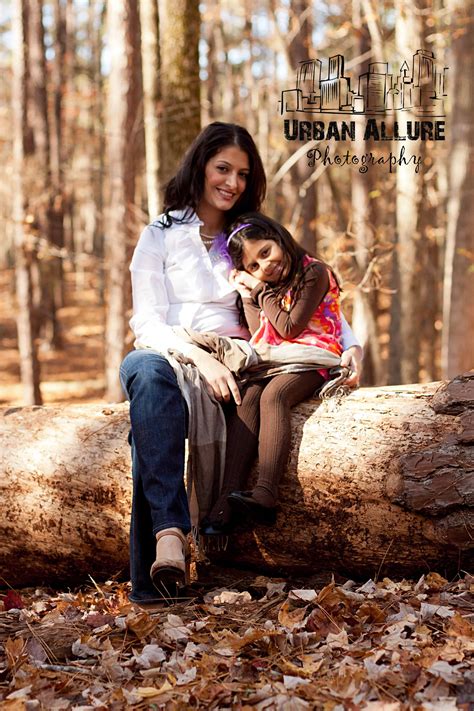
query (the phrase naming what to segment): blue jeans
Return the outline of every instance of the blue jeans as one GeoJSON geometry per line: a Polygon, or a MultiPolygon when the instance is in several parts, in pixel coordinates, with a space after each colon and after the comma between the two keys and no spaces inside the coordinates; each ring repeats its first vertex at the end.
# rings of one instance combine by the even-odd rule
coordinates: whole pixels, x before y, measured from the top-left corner
{"type": "Polygon", "coordinates": [[[172,368],[164,356],[144,350],[136,350],[126,356],[120,368],[120,377],[123,388],[130,402],[133,491],[130,536],[130,567],[132,587],[131,600],[138,602],[151,602],[160,600],[150,578],[150,568],[156,557],[156,542],[155,535],[158,531],[176,526],[186,534],[191,528],[187,498],[184,483],[185,443],[187,424],[187,409],[172,368]]]}

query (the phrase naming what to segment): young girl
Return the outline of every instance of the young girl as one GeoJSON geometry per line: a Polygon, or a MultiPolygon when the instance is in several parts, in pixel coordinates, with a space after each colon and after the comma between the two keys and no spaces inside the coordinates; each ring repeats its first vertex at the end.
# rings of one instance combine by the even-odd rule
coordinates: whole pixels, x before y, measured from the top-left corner
{"type": "MultiPolygon", "coordinates": [[[[340,356],[343,350],[341,342],[341,317],[339,301],[340,288],[336,276],[328,265],[306,253],[294,240],[288,230],[273,220],[259,213],[246,213],[228,229],[227,248],[235,268],[229,279],[241,295],[244,314],[252,336],[251,344],[279,345],[287,342],[318,346],[340,356]]],[[[269,379],[252,382],[242,394],[242,404],[236,409],[241,427],[234,427],[228,432],[226,468],[224,488],[211,514],[211,525],[205,533],[225,531],[230,519],[244,516],[252,521],[267,524],[275,523],[278,484],[287,463],[290,446],[290,408],[310,396],[327,378],[326,370],[309,370],[304,372],[282,374],[269,379]],[[240,491],[257,451],[259,460],[259,476],[253,491],[240,491]]]]}

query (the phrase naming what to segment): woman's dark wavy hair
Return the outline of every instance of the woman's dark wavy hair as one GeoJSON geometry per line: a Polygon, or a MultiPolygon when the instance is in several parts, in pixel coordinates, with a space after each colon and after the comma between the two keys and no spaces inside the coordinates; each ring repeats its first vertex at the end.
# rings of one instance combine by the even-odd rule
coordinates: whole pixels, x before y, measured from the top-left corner
{"type": "Polygon", "coordinates": [[[276,242],[281,248],[288,261],[288,271],[284,279],[272,287],[277,296],[283,296],[288,290],[292,289],[294,298],[296,298],[299,290],[304,270],[303,263],[303,257],[308,254],[322,262],[333,274],[339,287],[339,282],[331,267],[311,253],[300,246],[285,227],[269,217],[257,212],[248,212],[240,215],[238,219],[227,229],[227,249],[232,260],[234,267],[240,270],[244,270],[243,263],[243,249],[245,241],[254,241],[266,239],[276,242]],[[247,225],[233,235],[232,233],[240,225],[247,225]]]}
{"type": "Polygon", "coordinates": [[[188,222],[197,208],[204,189],[205,169],[207,162],[221,150],[228,146],[236,146],[247,154],[249,161],[249,172],[245,190],[237,202],[226,214],[226,224],[232,221],[243,212],[258,210],[263,202],[266,191],[266,177],[261,159],[253,139],[246,129],[236,124],[217,122],[212,122],[200,133],[188,149],[176,174],[165,187],[164,202],[164,215],[161,219],[163,227],[168,227],[174,222],[188,222]],[[169,215],[172,210],[186,210],[185,215],[179,220],[169,215]]]}

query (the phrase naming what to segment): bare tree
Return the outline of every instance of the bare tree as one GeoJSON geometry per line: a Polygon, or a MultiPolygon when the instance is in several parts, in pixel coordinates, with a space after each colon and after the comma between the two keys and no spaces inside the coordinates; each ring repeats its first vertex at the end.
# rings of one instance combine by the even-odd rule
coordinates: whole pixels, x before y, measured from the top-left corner
{"type": "MultiPolygon", "coordinates": [[[[66,21],[64,0],[55,0],[54,9],[55,24],[54,29],[54,61],[52,66],[53,100],[53,108],[50,127],[51,185],[52,189],[47,212],[47,219],[49,230],[49,239],[56,253],[52,255],[51,260],[50,272],[52,295],[54,310],[64,305],[63,261],[57,252],[64,247],[64,207],[65,203],[64,186],[64,172],[65,158],[63,146],[63,97],[65,93],[65,83],[66,21]]],[[[58,328],[56,326],[55,341],[56,347],[60,345],[58,328]]]]}
{"type": "MultiPolygon", "coordinates": [[[[397,291],[392,300],[390,336],[389,382],[394,383],[417,382],[419,377],[419,362],[421,327],[421,315],[419,305],[419,295],[420,277],[417,260],[419,249],[419,214],[422,191],[422,177],[411,165],[397,167],[396,184],[396,244],[393,262],[394,266],[393,283],[397,291]]],[[[396,7],[397,12],[396,27],[396,45],[399,57],[403,59],[410,57],[420,46],[421,36],[420,9],[420,0],[398,0],[396,7]]],[[[417,147],[408,142],[404,147],[407,160],[411,159],[417,152],[417,147]]],[[[406,120],[416,121],[416,117],[412,109],[403,113],[406,120]]]]}
{"type": "MultiPolygon", "coordinates": [[[[352,325],[365,351],[363,378],[365,384],[382,384],[382,369],[377,318],[378,313],[377,291],[371,287],[371,280],[367,277],[374,254],[374,247],[376,240],[376,226],[369,196],[373,187],[372,174],[362,174],[358,168],[353,168],[351,175],[352,225],[351,230],[354,241],[354,260],[359,285],[354,294],[352,325]]],[[[357,56],[367,56],[371,44],[376,61],[382,61],[384,55],[377,53],[383,50],[376,15],[367,16],[371,11],[370,0],[353,0],[352,5],[353,23],[355,30],[357,56]],[[365,10],[363,17],[361,9],[365,10]]],[[[353,119],[356,125],[354,146],[357,153],[362,156],[367,150],[367,143],[364,138],[363,118],[356,115],[353,119]]],[[[368,61],[364,60],[359,67],[359,73],[368,72],[368,61]]]]}
{"type": "MultiPolygon", "coordinates": [[[[62,240],[62,206],[60,196],[55,192],[53,182],[47,87],[47,78],[43,18],[43,0],[31,0],[28,4],[29,17],[28,24],[29,65],[28,112],[33,131],[34,143],[34,159],[31,160],[30,179],[32,183],[32,195],[29,201],[29,208],[34,215],[36,227],[40,237],[49,247],[43,251],[43,258],[40,263],[40,286],[39,291],[41,303],[35,304],[40,316],[39,322],[45,342],[57,349],[61,344],[57,315],[56,288],[57,275],[56,271],[57,261],[54,254],[55,240],[62,240]]],[[[59,110],[54,132],[56,141],[55,179],[60,180],[60,142],[60,112],[59,110]]]]}
{"type": "Polygon", "coordinates": [[[140,0],[141,44],[143,75],[144,122],[145,132],[146,178],[149,217],[154,219],[161,211],[161,207],[159,180],[160,157],[159,152],[159,140],[160,130],[159,126],[161,110],[160,103],[160,84],[159,21],[157,0],[140,0]]]}
{"type": "MultiPolygon", "coordinates": [[[[474,124],[473,120],[474,104],[474,51],[471,32],[465,27],[458,27],[453,34],[450,73],[454,78],[452,89],[451,145],[449,171],[449,186],[443,296],[442,368],[444,377],[451,377],[474,367],[474,310],[473,305],[474,283],[474,225],[472,205],[474,193],[474,124]]],[[[469,15],[470,0],[452,0],[451,9],[458,22],[469,15]]]]}
{"type": "Polygon", "coordinates": [[[110,199],[105,232],[105,253],[108,270],[108,298],[106,320],[106,379],[107,399],[117,401],[123,398],[118,377],[119,367],[123,356],[126,337],[126,314],[128,306],[127,289],[127,270],[130,249],[135,233],[134,207],[138,133],[141,103],[140,84],[140,38],[138,8],[134,0],[116,0],[108,9],[108,34],[114,41],[110,43],[111,55],[111,64],[107,110],[108,172],[110,199]]]}
{"type": "MultiPolygon", "coordinates": [[[[296,236],[301,245],[313,253],[316,247],[316,188],[314,182],[308,178],[312,177],[313,171],[308,165],[307,161],[303,158],[296,163],[291,172],[296,194],[296,203],[298,211],[297,230],[296,236]]],[[[312,17],[313,3],[308,0],[291,0],[290,9],[290,40],[288,48],[289,63],[294,71],[298,69],[300,62],[310,59],[312,44],[312,30],[313,26],[312,17]]],[[[293,217],[293,222],[297,221],[293,217]]]]}
{"type": "Polygon", "coordinates": [[[39,365],[34,337],[31,276],[28,261],[28,246],[25,238],[24,189],[23,181],[24,163],[24,142],[26,119],[26,98],[25,83],[26,69],[25,52],[26,42],[24,22],[23,4],[22,0],[14,0],[12,21],[13,39],[13,75],[12,80],[13,138],[13,211],[15,246],[15,267],[17,306],[17,323],[21,378],[23,386],[23,399],[26,405],[42,404],[39,365]]]}
{"type": "Polygon", "coordinates": [[[159,0],[161,64],[161,87],[163,106],[163,115],[161,139],[161,162],[162,182],[169,181],[186,149],[200,131],[200,101],[199,56],[198,48],[200,33],[200,23],[199,4],[194,0],[159,0]]]}

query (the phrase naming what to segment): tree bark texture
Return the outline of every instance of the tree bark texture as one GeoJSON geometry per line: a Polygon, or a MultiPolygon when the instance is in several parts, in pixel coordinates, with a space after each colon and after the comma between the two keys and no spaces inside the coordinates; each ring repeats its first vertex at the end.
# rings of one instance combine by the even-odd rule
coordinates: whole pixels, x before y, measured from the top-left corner
{"type": "Polygon", "coordinates": [[[151,220],[155,219],[161,212],[161,199],[159,181],[159,175],[160,157],[159,153],[160,117],[161,112],[160,101],[160,84],[159,80],[160,62],[159,39],[159,21],[157,0],[140,0],[141,46],[143,82],[144,122],[145,136],[146,176],[148,213],[151,220]]]}
{"type": "MultiPolygon", "coordinates": [[[[473,167],[474,151],[474,124],[473,115],[474,93],[474,53],[471,34],[462,25],[453,34],[451,67],[453,102],[450,136],[449,195],[448,193],[443,305],[442,370],[444,377],[452,377],[458,367],[465,369],[474,365],[474,311],[471,298],[466,298],[467,293],[472,297],[474,286],[474,230],[472,204],[474,189],[474,171],[473,167]]],[[[469,13],[470,5],[459,0],[453,0],[450,7],[460,26],[465,13],[469,13]]]]}
{"type": "MultiPolygon", "coordinates": [[[[292,217],[292,224],[295,228],[295,237],[302,247],[313,253],[316,252],[316,219],[317,213],[315,184],[310,180],[314,172],[308,165],[307,156],[302,156],[291,170],[291,174],[295,190],[295,210],[292,217]]],[[[290,6],[288,60],[294,72],[299,68],[301,62],[311,58],[313,25],[312,18],[312,4],[306,0],[291,0],[290,6]]],[[[309,115],[303,118],[313,118],[309,115]]]]}
{"type": "MultiPolygon", "coordinates": [[[[231,537],[226,552],[218,555],[234,565],[251,566],[274,573],[336,571],[356,577],[392,574],[414,575],[433,569],[440,571],[468,570],[473,561],[474,494],[474,372],[441,387],[441,383],[362,389],[344,398],[325,402],[309,401],[296,407],[292,416],[293,443],[289,466],[280,488],[280,508],[276,527],[241,531],[231,537]]],[[[82,583],[90,573],[98,581],[127,568],[129,515],[131,499],[130,451],[127,443],[128,405],[91,405],[2,409],[1,415],[0,446],[2,465],[0,508],[0,563],[3,577],[10,585],[82,583]]]]}
{"type": "Polygon", "coordinates": [[[24,185],[23,175],[25,154],[26,98],[25,88],[27,67],[25,53],[26,42],[24,20],[24,9],[22,0],[16,0],[13,7],[13,49],[14,55],[12,85],[13,145],[13,167],[12,176],[14,188],[12,192],[12,212],[14,223],[15,257],[15,283],[17,303],[17,327],[21,377],[23,389],[23,399],[26,404],[40,405],[42,401],[40,386],[40,368],[34,336],[34,322],[31,273],[25,236],[24,185]]]}
{"type": "Polygon", "coordinates": [[[114,38],[111,47],[111,69],[110,73],[107,111],[108,159],[108,172],[110,189],[108,214],[105,231],[106,260],[109,267],[108,280],[108,298],[106,324],[106,378],[107,398],[119,402],[123,396],[118,377],[119,366],[123,358],[126,339],[126,314],[128,307],[128,275],[127,266],[130,261],[130,248],[136,239],[134,214],[135,180],[137,169],[137,141],[139,126],[137,119],[140,109],[140,87],[141,65],[138,5],[130,0],[119,0],[108,6],[108,35],[114,38]]]}
{"type": "MultiPolygon", "coordinates": [[[[409,383],[419,380],[419,362],[421,327],[422,322],[419,304],[420,274],[418,268],[419,244],[420,240],[419,227],[419,211],[424,208],[420,201],[422,188],[422,175],[411,168],[405,169],[400,166],[396,173],[396,251],[393,264],[395,272],[393,276],[392,288],[398,292],[393,296],[391,309],[389,383],[409,383]]],[[[395,33],[396,48],[401,61],[410,59],[412,55],[422,44],[421,24],[419,14],[422,8],[422,0],[401,0],[396,4],[397,13],[395,33]]],[[[409,140],[404,144],[406,159],[410,160],[418,151],[409,140]]],[[[408,110],[403,113],[406,120],[414,122],[417,118],[413,110],[408,110]]]]}
{"type": "Polygon", "coordinates": [[[166,183],[174,174],[185,152],[200,130],[200,102],[199,57],[198,48],[200,33],[200,21],[199,4],[193,0],[159,0],[158,6],[159,10],[161,63],[161,92],[163,107],[161,133],[161,162],[160,167],[162,184],[166,183]]]}

